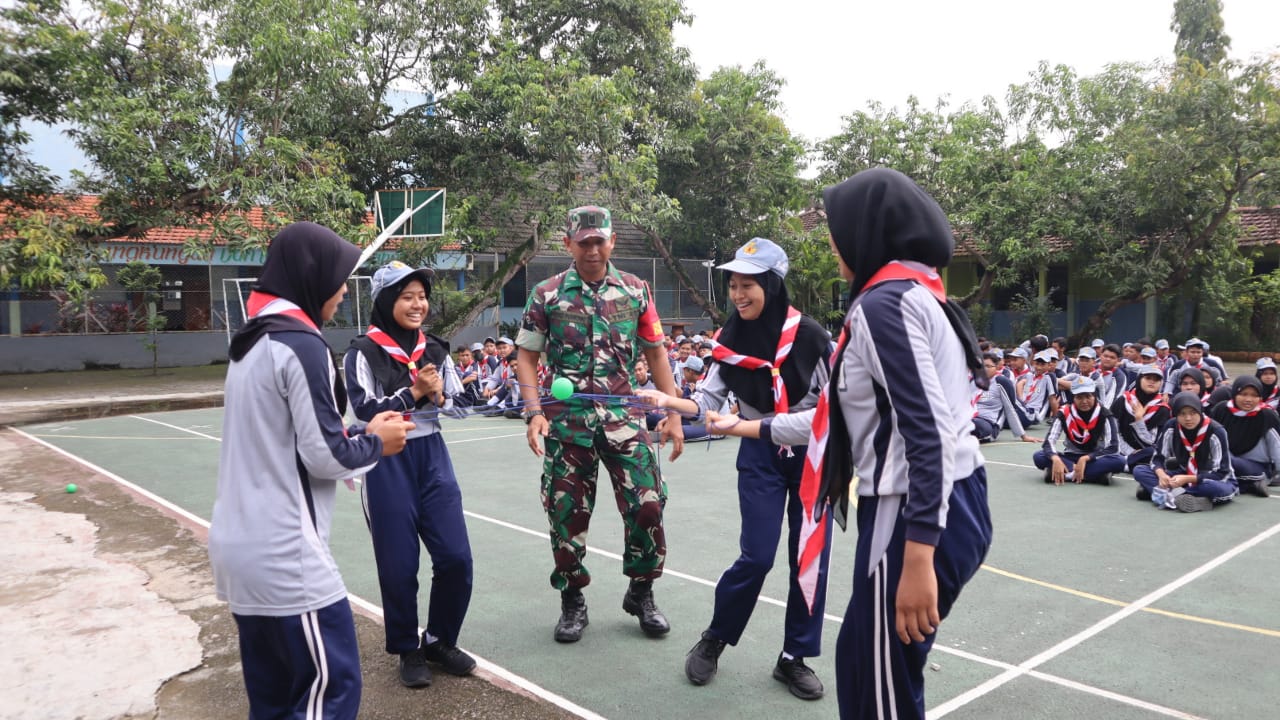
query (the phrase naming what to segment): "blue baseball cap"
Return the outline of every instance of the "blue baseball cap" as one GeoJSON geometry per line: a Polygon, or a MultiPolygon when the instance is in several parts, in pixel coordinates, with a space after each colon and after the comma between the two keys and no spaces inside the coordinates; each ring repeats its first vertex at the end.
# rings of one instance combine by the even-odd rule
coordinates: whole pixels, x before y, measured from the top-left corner
{"type": "Polygon", "coordinates": [[[1256,362],[1256,369],[1259,371],[1266,369],[1276,369],[1277,366],[1274,360],[1270,357],[1261,357],[1256,362]]]}
{"type": "Polygon", "coordinates": [[[1138,376],[1147,375],[1155,375],[1163,378],[1165,373],[1155,364],[1143,364],[1138,367],[1136,371],[1138,376]]]}
{"type": "Polygon", "coordinates": [[[431,291],[431,284],[434,277],[434,271],[429,268],[414,268],[402,262],[397,260],[380,267],[373,275],[371,289],[371,299],[376,300],[379,293],[385,289],[407,283],[408,277],[413,276],[422,282],[426,296],[430,299],[431,291]]]}
{"type": "Polygon", "coordinates": [[[1099,338],[1095,338],[1090,343],[1091,347],[1096,349],[1104,347],[1106,343],[1103,339],[1099,338]]]}
{"type": "Polygon", "coordinates": [[[735,252],[734,260],[716,267],[720,270],[750,275],[772,272],[784,279],[789,269],[789,262],[785,251],[773,241],[762,238],[753,238],[735,252]]]}
{"type": "Polygon", "coordinates": [[[1157,352],[1155,348],[1147,346],[1141,349],[1140,352],[1140,356],[1145,357],[1151,357],[1153,358],[1157,356],[1157,352]]]}
{"type": "Polygon", "coordinates": [[[1092,360],[1097,360],[1097,352],[1091,347],[1086,347],[1079,350],[1077,357],[1081,357],[1088,358],[1092,360]]]}
{"type": "Polygon", "coordinates": [[[1023,347],[1019,347],[1012,350],[1009,354],[1010,357],[1016,357],[1026,359],[1029,357],[1028,349],[1023,347]]]}
{"type": "Polygon", "coordinates": [[[1078,376],[1071,382],[1070,391],[1072,395],[1089,394],[1096,394],[1096,383],[1091,379],[1084,376],[1078,376]]]}
{"type": "Polygon", "coordinates": [[[690,370],[700,374],[705,367],[702,359],[696,356],[691,356],[686,360],[685,360],[683,365],[684,369],[690,370]]]}
{"type": "Polygon", "coordinates": [[[1155,347],[1157,350],[1162,349],[1170,349],[1169,343],[1167,339],[1158,339],[1155,344],[1155,347]]]}

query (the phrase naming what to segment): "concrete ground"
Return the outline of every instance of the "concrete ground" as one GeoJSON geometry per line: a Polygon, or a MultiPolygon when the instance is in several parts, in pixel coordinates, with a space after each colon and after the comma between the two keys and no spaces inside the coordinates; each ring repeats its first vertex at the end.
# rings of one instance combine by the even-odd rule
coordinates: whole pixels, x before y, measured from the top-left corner
{"type": "MultiPolygon", "coordinates": [[[[226,606],[215,599],[203,531],[66,457],[8,430],[0,429],[0,637],[5,638],[5,652],[0,654],[0,717],[15,719],[58,718],[168,718],[195,720],[248,716],[234,622],[226,606]],[[79,486],[74,495],[66,492],[68,482],[79,486]]],[[[0,425],[161,409],[221,404],[223,366],[164,370],[158,375],[132,370],[0,376],[0,425]]],[[[528,718],[532,720],[572,717],[562,710],[485,676],[457,678],[437,673],[431,688],[411,690],[399,686],[394,659],[384,653],[381,621],[358,614],[355,618],[365,675],[361,718],[528,718]]]]}

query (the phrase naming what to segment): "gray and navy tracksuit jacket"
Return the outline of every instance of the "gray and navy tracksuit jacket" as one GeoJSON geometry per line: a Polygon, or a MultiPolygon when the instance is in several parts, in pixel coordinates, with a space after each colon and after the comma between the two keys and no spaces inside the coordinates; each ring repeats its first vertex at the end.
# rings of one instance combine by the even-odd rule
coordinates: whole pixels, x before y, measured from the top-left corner
{"type": "Polygon", "coordinates": [[[283,617],[319,610],[346,597],[346,590],[328,545],[334,502],[339,481],[361,475],[378,463],[383,448],[379,437],[360,433],[347,434],[334,394],[335,373],[329,347],[317,332],[302,330],[270,333],[258,341],[241,360],[230,363],[227,374],[223,437],[209,543],[217,596],[236,614],[283,617]]]}

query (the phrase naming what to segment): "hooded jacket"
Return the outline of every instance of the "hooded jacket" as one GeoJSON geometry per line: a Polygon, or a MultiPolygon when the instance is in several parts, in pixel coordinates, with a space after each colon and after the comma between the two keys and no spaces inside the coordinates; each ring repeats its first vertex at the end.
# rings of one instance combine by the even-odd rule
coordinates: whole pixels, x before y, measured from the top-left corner
{"type": "MultiPolygon", "coordinates": [[[[1190,392],[1179,392],[1170,402],[1172,418],[1161,431],[1151,463],[1152,468],[1162,467],[1171,475],[1188,473],[1190,454],[1183,440],[1194,443],[1195,430],[1189,431],[1182,428],[1177,419],[1178,413],[1184,408],[1193,408],[1203,415],[1203,408],[1199,396],[1190,392]]],[[[1220,424],[1210,419],[1205,438],[1196,449],[1197,480],[1215,480],[1236,482],[1231,465],[1226,432],[1220,424]]]]}

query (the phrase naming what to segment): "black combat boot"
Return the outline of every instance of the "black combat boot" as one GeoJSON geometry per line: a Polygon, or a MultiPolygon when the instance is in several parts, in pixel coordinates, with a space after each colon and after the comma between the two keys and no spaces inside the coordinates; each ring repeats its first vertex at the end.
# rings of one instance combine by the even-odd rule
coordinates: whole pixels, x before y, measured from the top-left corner
{"type": "Polygon", "coordinates": [[[642,631],[649,637],[661,637],[669,632],[670,626],[666,618],[654,603],[651,581],[633,579],[624,597],[622,607],[629,614],[638,617],[642,631]]]}
{"type": "Polygon", "coordinates": [[[585,598],[581,591],[575,588],[562,591],[561,597],[562,605],[562,612],[554,632],[554,638],[557,642],[566,643],[578,642],[589,622],[585,598]]]}

